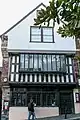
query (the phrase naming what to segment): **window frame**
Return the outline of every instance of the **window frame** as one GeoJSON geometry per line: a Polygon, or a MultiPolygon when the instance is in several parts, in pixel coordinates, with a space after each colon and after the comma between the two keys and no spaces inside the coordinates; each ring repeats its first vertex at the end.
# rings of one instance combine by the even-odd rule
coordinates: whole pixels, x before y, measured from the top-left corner
{"type": "MultiPolygon", "coordinates": [[[[33,43],[56,43],[54,42],[54,28],[52,27],[41,26],[40,30],[41,29],[41,41],[32,41],[31,37],[32,37],[32,32],[31,31],[32,28],[39,28],[39,26],[30,26],[30,42],[33,42],[33,43]],[[43,36],[43,30],[44,28],[52,28],[52,35],[50,35],[50,36],[52,36],[52,41],[49,42],[48,41],[45,41],[43,39],[44,36],[43,36]]],[[[49,36],[49,35],[48,36],[49,36]]]]}

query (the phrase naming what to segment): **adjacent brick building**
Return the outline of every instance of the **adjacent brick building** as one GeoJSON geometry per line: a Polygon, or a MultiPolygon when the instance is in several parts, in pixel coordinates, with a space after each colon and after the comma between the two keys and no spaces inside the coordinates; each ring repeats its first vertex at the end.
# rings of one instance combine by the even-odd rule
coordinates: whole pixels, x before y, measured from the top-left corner
{"type": "Polygon", "coordinates": [[[9,98],[10,92],[8,81],[8,74],[9,70],[8,72],[9,66],[9,62],[8,51],[7,46],[8,48],[8,37],[4,35],[1,37],[1,49],[3,58],[2,59],[2,71],[1,80],[2,88],[1,86],[2,92],[2,114],[7,114],[9,106],[6,105],[9,105],[9,100],[10,96],[9,98]]]}

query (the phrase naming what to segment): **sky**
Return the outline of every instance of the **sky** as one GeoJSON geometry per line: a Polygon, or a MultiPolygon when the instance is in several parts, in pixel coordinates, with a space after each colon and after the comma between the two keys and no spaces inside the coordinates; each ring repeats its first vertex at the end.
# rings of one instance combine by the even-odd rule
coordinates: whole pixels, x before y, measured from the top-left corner
{"type": "MultiPolygon", "coordinates": [[[[22,18],[29,12],[35,8],[35,7],[41,3],[44,3],[45,5],[49,5],[49,1],[51,0],[0,0],[0,36],[2,34],[11,27],[22,18]]],[[[1,60],[1,53],[0,55],[0,62],[1,60]]]]}
{"type": "MultiPolygon", "coordinates": [[[[43,4],[48,5],[50,0],[0,0],[0,35],[10,28],[11,27],[22,18],[29,12],[33,9],[38,5],[41,3],[45,3],[43,4]]],[[[0,51],[0,67],[2,67],[2,59],[1,48],[0,51]]],[[[0,44],[1,46],[1,42],[0,40],[0,44]]]]}
{"type": "Polygon", "coordinates": [[[42,2],[46,5],[48,5],[50,0],[0,0],[0,35],[3,33],[18,21],[23,17],[31,10],[35,8],[36,6],[42,2]]]}

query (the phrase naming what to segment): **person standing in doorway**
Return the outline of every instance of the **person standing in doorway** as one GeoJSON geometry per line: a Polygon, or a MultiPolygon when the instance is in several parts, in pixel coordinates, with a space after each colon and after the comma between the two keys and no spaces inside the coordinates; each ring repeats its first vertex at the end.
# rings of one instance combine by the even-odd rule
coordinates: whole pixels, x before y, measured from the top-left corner
{"type": "Polygon", "coordinates": [[[28,105],[28,112],[29,110],[28,120],[30,120],[31,115],[32,116],[32,120],[35,120],[36,116],[35,118],[34,106],[33,99],[30,99],[30,101],[28,105]]]}

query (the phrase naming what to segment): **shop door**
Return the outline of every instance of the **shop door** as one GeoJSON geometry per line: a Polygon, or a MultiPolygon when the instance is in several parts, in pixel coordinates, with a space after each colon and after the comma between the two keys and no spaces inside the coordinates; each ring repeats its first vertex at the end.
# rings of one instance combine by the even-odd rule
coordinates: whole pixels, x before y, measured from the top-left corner
{"type": "Polygon", "coordinates": [[[60,114],[65,114],[65,112],[68,114],[72,114],[73,108],[72,110],[73,106],[72,95],[72,93],[60,93],[60,114]]]}

